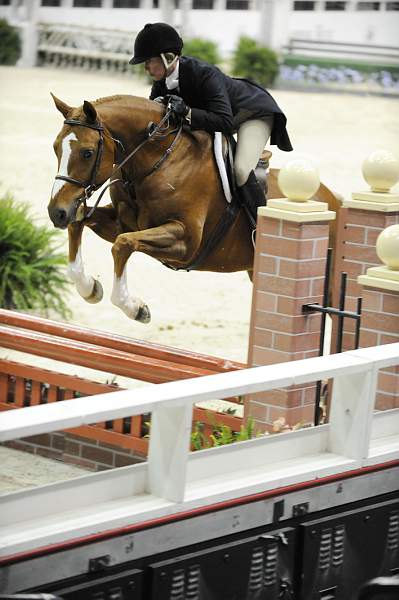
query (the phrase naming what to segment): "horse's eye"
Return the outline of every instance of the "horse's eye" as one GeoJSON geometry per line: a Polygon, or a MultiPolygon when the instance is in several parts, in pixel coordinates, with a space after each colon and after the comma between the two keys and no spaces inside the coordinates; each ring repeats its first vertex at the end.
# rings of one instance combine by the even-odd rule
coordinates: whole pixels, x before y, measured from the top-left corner
{"type": "Polygon", "coordinates": [[[89,159],[91,158],[93,154],[93,150],[85,149],[87,150],[83,150],[82,154],[84,159],[89,159]]]}

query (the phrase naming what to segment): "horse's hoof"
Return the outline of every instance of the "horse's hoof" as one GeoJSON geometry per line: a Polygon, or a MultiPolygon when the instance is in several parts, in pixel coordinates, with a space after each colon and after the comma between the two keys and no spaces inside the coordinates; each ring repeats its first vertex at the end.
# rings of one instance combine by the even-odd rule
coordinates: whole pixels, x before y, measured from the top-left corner
{"type": "Polygon", "coordinates": [[[98,280],[94,280],[94,283],[92,291],[90,295],[90,296],[84,298],[86,302],[93,304],[99,303],[102,300],[103,296],[103,288],[101,284],[98,280]]]}
{"type": "Polygon", "coordinates": [[[151,319],[151,314],[149,309],[147,305],[143,304],[144,305],[141,305],[135,318],[135,320],[136,320],[144,324],[150,323],[151,319]]]}

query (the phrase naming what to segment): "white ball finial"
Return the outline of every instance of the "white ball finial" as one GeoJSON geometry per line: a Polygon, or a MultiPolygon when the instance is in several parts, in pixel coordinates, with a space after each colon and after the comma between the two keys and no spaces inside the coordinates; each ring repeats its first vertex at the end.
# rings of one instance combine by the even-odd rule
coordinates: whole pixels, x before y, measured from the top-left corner
{"type": "Polygon", "coordinates": [[[365,159],[362,165],[362,171],[364,178],[371,188],[371,192],[389,192],[392,187],[399,181],[399,161],[392,152],[382,149],[373,152],[365,159]]]}
{"type": "Polygon", "coordinates": [[[294,202],[305,202],[311,199],[318,190],[320,185],[320,180],[317,168],[307,159],[295,159],[288,162],[280,171],[278,177],[278,184],[285,197],[294,202]]]}
{"type": "Polygon", "coordinates": [[[377,239],[376,246],[376,251],[378,256],[383,263],[386,264],[389,269],[394,270],[399,270],[399,224],[389,226],[380,233],[377,239]]]}

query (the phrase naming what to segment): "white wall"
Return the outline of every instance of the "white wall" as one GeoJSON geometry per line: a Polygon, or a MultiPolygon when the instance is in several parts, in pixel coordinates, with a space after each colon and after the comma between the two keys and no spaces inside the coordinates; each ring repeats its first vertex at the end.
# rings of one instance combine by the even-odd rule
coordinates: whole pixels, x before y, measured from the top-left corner
{"type": "Polygon", "coordinates": [[[313,40],[360,43],[364,44],[394,46],[398,47],[399,33],[399,11],[351,12],[326,12],[291,12],[288,27],[291,37],[306,38],[313,40]]]}
{"type": "MultiPolygon", "coordinates": [[[[206,10],[196,10],[189,12],[187,21],[184,28],[186,38],[199,36],[216,41],[219,45],[222,54],[226,54],[234,50],[238,39],[243,34],[257,38],[260,32],[259,11],[228,11],[206,10]]],[[[146,23],[159,21],[161,17],[160,10],[124,9],[90,9],[76,8],[72,9],[56,8],[41,8],[39,15],[40,21],[51,23],[70,23],[85,26],[127,30],[132,32],[132,48],[134,34],[140,30],[146,23]]],[[[180,11],[176,10],[173,23],[177,27],[181,25],[180,11]]]]}
{"type": "MultiPolygon", "coordinates": [[[[323,10],[300,12],[291,10],[292,4],[291,0],[264,0],[260,10],[241,11],[231,10],[187,10],[184,16],[187,20],[184,27],[185,37],[199,36],[213,40],[218,43],[222,54],[228,54],[235,48],[238,38],[243,34],[259,39],[264,43],[278,49],[285,45],[290,37],[306,37],[312,40],[339,41],[398,46],[399,18],[399,11],[385,11],[358,12],[354,11],[334,12],[327,12],[323,10]]],[[[103,8],[99,9],[71,8],[56,8],[40,7],[38,11],[38,21],[52,23],[74,24],[99,28],[120,29],[133,32],[131,37],[147,23],[162,20],[162,9],[121,9],[103,8]]],[[[181,26],[181,10],[175,10],[170,22],[176,26],[181,26]]],[[[12,18],[12,7],[0,6],[0,17],[12,18]]],[[[23,17],[23,10],[19,9],[19,14],[23,17]]]]}

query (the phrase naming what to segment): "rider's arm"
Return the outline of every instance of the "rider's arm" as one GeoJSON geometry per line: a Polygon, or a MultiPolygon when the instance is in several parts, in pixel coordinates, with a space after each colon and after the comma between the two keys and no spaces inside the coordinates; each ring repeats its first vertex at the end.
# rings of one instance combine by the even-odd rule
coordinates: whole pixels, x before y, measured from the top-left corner
{"type": "Polygon", "coordinates": [[[223,77],[221,77],[219,72],[213,69],[208,69],[202,76],[198,83],[200,87],[200,94],[205,108],[191,108],[191,129],[200,130],[205,130],[211,133],[217,130],[230,135],[233,131],[233,114],[231,105],[223,77]]]}

